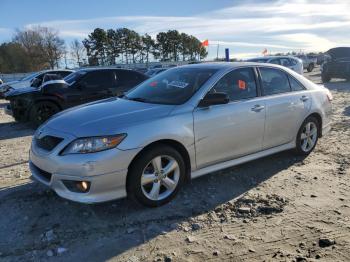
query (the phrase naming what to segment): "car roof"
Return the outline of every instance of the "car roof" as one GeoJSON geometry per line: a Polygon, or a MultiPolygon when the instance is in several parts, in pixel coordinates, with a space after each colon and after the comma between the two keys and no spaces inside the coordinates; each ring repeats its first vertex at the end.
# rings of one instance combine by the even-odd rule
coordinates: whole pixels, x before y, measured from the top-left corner
{"type": "Polygon", "coordinates": [[[60,71],[73,72],[76,70],[66,69],[55,69],[51,70],[44,70],[37,73],[47,73],[60,71]]]}
{"type": "Polygon", "coordinates": [[[76,71],[80,71],[88,72],[95,71],[102,71],[109,70],[122,71],[135,72],[139,73],[139,72],[129,69],[118,68],[102,67],[95,67],[93,68],[83,68],[76,71]]]}
{"type": "MultiPolygon", "coordinates": [[[[232,68],[235,68],[249,66],[266,66],[266,63],[250,62],[205,62],[207,63],[194,64],[190,64],[177,67],[175,68],[185,68],[183,67],[190,68],[203,68],[221,70],[232,68]]],[[[282,68],[278,65],[272,64],[270,65],[269,63],[269,67],[272,66],[270,67],[282,68]]]]}
{"type": "MultiPolygon", "coordinates": [[[[252,59],[258,59],[267,60],[275,58],[296,58],[292,56],[265,56],[261,57],[251,58],[252,59]]],[[[249,58],[248,60],[250,60],[249,58]]]]}

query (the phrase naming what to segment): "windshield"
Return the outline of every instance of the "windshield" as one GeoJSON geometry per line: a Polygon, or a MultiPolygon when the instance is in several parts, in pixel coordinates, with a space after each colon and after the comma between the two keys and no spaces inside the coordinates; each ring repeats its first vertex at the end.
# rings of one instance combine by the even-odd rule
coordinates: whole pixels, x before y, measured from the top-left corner
{"type": "Polygon", "coordinates": [[[23,78],[22,77],[22,81],[25,81],[30,80],[34,78],[40,74],[40,72],[35,72],[37,73],[33,73],[23,78]]]}
{"type": "Polygon", "coordinates": [[[73,73],[72,73],[65,77],[64,80],[64,81],[70,85],[71,85],[78,80],[84,75],[87,73],[84,71],[78,71],[73,73]]]}
{"type": "Polygon", "coordinates": [[[136,87],[127,93],[124,98],[137,101],[149,103],[178,105],[184,103],[213,75],[217,72],[217,69],[201,68],[194,68],[185,67],[181,68],[177,68],[166,71],[147,80],[136,87]]]}

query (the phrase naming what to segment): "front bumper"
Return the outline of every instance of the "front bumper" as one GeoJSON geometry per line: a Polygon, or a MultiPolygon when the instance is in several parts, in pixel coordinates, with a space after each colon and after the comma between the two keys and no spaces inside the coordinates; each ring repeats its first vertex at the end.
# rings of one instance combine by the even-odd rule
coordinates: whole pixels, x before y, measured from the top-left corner
{"type": "Polygon", "coordinates": [[[97,203],[122,198],[126,196],[126,180],[128,167],[132,160],[141,149],[124,150],[114,149],[88,154],[84,154],[60,155],[59,152],[70,142],[76,138],[67,138],[50,152],[48,152],[38,147],[34,138],[33,140],[29,155],[29,165],[33,178],[45,185],[50,187],[61,197],[74,201],[84,203],[97,203]],[[73,192],[64,184],[63,180],[74,181],[87,181],[91,183],[89,190],[85,193],[73,192]]]}
{"type": "Polygon", "coordinates": [[[77,202],[89,204],[103,202],[111,200],[116,199],[122,198],[126,196],[126,187],[125,189],[126,182],[127,170],[120,170],[116,172],[108,174],[104,174],[96,176],[85,176],[63,175],[55,173],[50,175],[50,179],[47,179],[47,176],[43,176],[42,172],[43,170],[38,169],[30,160],[29,165],[32,175],[34,179],[51,188],[61,197],[67,199],[77,202]],[[67,188],[63,182],[64,180],[75,181],[87,181],[91,183],[90,190],[86,193],[79,193],[71,191],[67,188]]]}

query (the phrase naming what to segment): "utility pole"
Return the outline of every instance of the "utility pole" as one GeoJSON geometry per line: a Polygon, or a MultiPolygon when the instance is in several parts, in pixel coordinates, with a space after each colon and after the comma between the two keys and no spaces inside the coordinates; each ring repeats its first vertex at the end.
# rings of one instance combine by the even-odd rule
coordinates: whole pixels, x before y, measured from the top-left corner
{"type": "Polygon", "coordinates": [[[216,58],[218,62],[219,52],[219,42],[217,45],[217,58],[216,58]]]}

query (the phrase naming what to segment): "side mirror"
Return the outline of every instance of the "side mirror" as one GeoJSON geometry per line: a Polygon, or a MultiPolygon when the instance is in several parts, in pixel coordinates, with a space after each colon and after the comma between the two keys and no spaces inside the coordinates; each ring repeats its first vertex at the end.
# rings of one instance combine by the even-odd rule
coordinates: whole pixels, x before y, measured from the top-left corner
{"type": "Polygon", "coordinates": [[[229,102],[229,98],[227,94],[225,93],[208,93],[201,101],[200,100],[199,107],[208,107],[213,105],[226,104],[229,102]]]}

